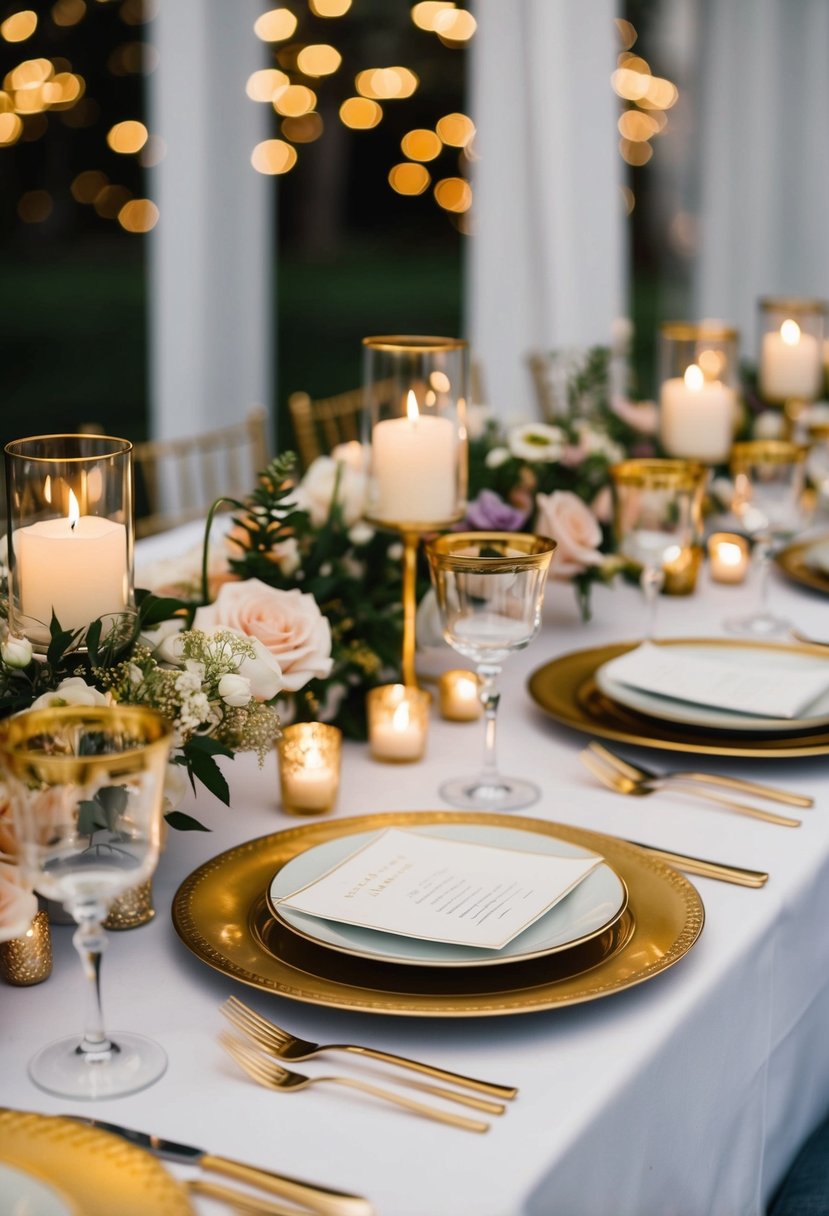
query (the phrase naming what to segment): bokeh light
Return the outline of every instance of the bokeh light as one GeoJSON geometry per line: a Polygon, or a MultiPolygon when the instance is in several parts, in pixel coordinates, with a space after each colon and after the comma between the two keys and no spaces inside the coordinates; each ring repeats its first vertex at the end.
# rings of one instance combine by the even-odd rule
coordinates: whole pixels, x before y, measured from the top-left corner
{"type": "Polygon", "coordinates": [[[447,8],[435,16],[434,23],[434,32],[440,37],[441,41],[450,46],[455,45],[462,45],[471,39],[477,29],[477,23],[472,13],[464,9],[447,8]]]}
{"type": "Polygon", "coordinates": [[[404,67],[366,69],[355,77],[355,85],[358,93],[373,100],[397,100],[409,97],[416,91],[419,81],[415,73],[404,67]]]}
{"type": "Polygon", "coordinates": [[[473,137],[475,133],[475,125],[469,117],[461,113],[452,113],[442,117],[436,124],[436,132],[443,143],[453,147],[465,147],[473,137]]]}
{"type": "Polygon", "coordinates": [[[256,21],[254,25],[254,32],[262,41],[269,42],[282,41],[292,37],[297,27],[297,18],[288,8],[277,8],[262,14],[256,21]]]}
{"type": "Polygon", "coordinates": [[[335,18],[343,16],[351,7],[352,0],[309,0],[309,7],[311,12],[316,16],[322,18],[335,18]]]}
{"type": "Polygon", "coordinates": [[[21,10],[9,16],[0,23],[0,36],[9,43],[16,43],[24,41],[33,35],[37,27],[38,21],[37,14],[31,10],[21,10]]]}
{"type": "Polygon", "coordinates": [[[635,142],[622,138],[619,143],[620,153],[627,164],[636,167],[640,167],[648,163],[653,154],[653,147],[648,142],[635,142]]]}
{"type": "Polygon", "coordinates": [[[0,146],[9,146],[17,142],[21,137],[23,130],[23,123],[21,119],[17,114],[8,112],[0,113],[0,146]]]}
{"type": "Polygon", "coordinates": [[[419,28],[428,32],[435,32],[435,19],[446,10],[451,10],[456,7],[454,3],[443,0],[422,0],[411,9],[411,17],[414,24],[419,28]]]}
{"type": "Polygon", "coordinates": [[[131,191],[124,186],[112,185],[107,185],[96,196],[93,205],[97,214],[102,218],[116,220],[121,210],[132,197],[131,191]]]}
{"type": "Polygon", "coordinates": [[[294,143],[311,143],[322,136],[324,128],[323,119],[319,113],[314,111],[297,117],[287,117],[282,121],[280,129],[285,138],[294,143]]]}
{"type": "Polygon", "coordinates": [[[107,143],[114,152],[122,154],[131,154],[139,152],[148,139],[148,131],[144,124],[135,120],[127,120],[116,124],[110,129],[107,135],[107,143]]]}
{"type": "Polygon", "coordinates": [[[78,174],[73,180],[70,188],[73,199],[82,204],[92,204],[99,193],[110,183],[106,174],[98,170],[87,170],[78,174]]]}
{"type": "Polygon", "coordinates": [[[297,151],[288,143],[279,139],[268,139],[256,145],[251,155],[251,162],[255,170],[265,175],[275,175],[287,172],[297,163],[297,151]]]}
{"type": "Polygon", "coordinates": [[[51,19],[56,26],[65,28],[74,26],[80,22],[86,14],[87,8],[85,0],[57,0],[51,11],[51,19]]]}
{"type": "Polygon", "coordinates": [[[249,77],[246,83],[246,94],[251,100],[269,103],[273,100],[274,95],[277,90],[286,86],[290,83],[290,79],[286,73],[274,68],[268,68],[253,72],[249,77]]]}
{"type": "Polygon", "coordinates": [[[156,205],[150,199],[142,198],[129,201],[119,211],[117,217],[119,223],[126,231],[134,233],[147,233],[157,224],[159,217],[159,211],[156,205]]]}
{"type": "Polygon", "coordinates": [[[328,44],[311,44],[302,48],[297,55],[297,67],[304,75],[312,77],[320,77],[333,74],[339,69],[342,61],[342,56],[336,48],[328,44]]]}
{"type": "Polygon", "coordinates": [[[313,90],[303,85],[287,85],[277,90],[273,98],[273,106],[277,113],[284,116],[297,117],[311,112],[316,107],[317,97],[313,90]]]}
{"type": "Polygon", "coordinates": [[[383,113],[381,106],[377,102],[364,97],[349,97],[341,105],[339,111],[340,118],[344,125],[352,129],[370,129],[376,127],[382,119],[383,113]]]}
{"type": "Polygon", "coordinates": [[[435,159],[440,153],[443,146],[441,141],[434,131],[427,129],[419,128],[408,132],[401,141],[401,148],[404,154],[409,160],[425,162],[435,159]]]}
{"type": "Polygon", "coordinates": [[[25,192],[18,201],[17,212],[20,219],[25,223],[41,223],[48,219],[53,210],[54,204],[52,197],[46,190],[39,189],[25,192]]]}
{"type": "Polygon", "coordinates": [[[434,189],[435,198],[439,206],[445,210],[458,213],[467,211],[472,204],[472,192],[470,184],[464,178],[454,177],[448,177],[437,182],[434,189]]]}
{"type": "Polygon", "coordinates": [[[393,166],[388,175],[388,181],[394,191],[399,194],[413,196],[419,195],[425,192],[431,181],[431,176],[426,168],[421,164],[405,162],[393,166]]]}

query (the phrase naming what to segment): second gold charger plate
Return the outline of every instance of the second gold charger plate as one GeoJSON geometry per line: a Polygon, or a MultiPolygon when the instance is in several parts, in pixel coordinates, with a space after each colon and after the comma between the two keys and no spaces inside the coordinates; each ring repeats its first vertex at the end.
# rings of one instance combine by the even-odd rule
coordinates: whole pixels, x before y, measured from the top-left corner
{"type": "MultiPolygon", "coordinates": [[[[675,723],[638,713],[604,696],[596,682],[596,673],[604,664],[635,647],[640,642],[624,642],[586,649],[565,654],[537,669],[530,677],[528,687],[533,700],[556,721],[577,731],[617,741],[666,750],[699,754],[764,758],[790,758],[829,754],[829,728],[789,732],[776,736],[758,732],[733,733],[675,723]]],[[[696,639],[671,639],[675,643],[692,644],[696,639]]],[[[745,642],[746,646],[765,644],[745,642]]]]}
{"type": "Polygon", "coordinates": [[[801,585],[829,595],[829,570],[809,562],[809,552],[820,545],[829,552],[829,537],[821,537],[789,545],[776,555],[774,560],[779,569],[793,581],[801,585]]]}
{"type": "MultiPolygon", "coordinates": [[[[194,1216],[185,1188],[154,1157],[114,1135],[66,1118],[0,1108],[0,1163],[7,1164],[36,1179],[49,1189],[55,1188],[56,1210],[79,1216],[194,1216]]],[[[23,1212],[33,1210],[26,1205],[6,1210],[23,1212]]]]}
{"type": "Polygon", "coordinates": [[[383,813],[307,824],[239,845],[200,867],[182,883],[173,902],[173,923],[184,944],[199,958],[218,971],[251,986],[303,1002],[364,1012],[425,1017],[468,1017],[524,1013],[590,1001],[641,983],[672,967],[692,947],[702,929],[704,914],[701,898],[688,880],[656,859],[618,839],[574,827],[528,818],[456,810],[383,813]],[[607,934],[584,947],[576,962],[570,951],[502,968],[452,969],[404,967],[343,956],[283,932],[268,911],[264,894],[278,868],[303,851],[328,839],[391,827],[473,822],[551,835],[602,854],[626,885],[630,898],[626,914],[607,934]]]}

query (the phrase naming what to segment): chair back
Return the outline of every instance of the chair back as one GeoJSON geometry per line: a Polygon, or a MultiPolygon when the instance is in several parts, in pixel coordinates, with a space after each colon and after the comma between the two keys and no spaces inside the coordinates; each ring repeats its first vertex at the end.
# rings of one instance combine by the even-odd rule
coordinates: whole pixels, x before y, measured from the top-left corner
{"type": "MultiPolygon", "coordinates": [[[[359,388],[321,399],[312,399],[308,393],[299,391],[290,395],[288,404],[301,465],[304,470],[318,457],[330,453],[338,444],[362,439],[362,415],[365,398],[365,389],[359,388]]],[[[394,390],[394,382],[390,379],[376,383],[373,394],[380,402],[390,398],[394,390]]]]}
{"type": "Polygon", "coordinates": [[[267,410],[262,406],[254,406],[242,422],[195,436],[137,443],[134,448],[137,511],[136,536],[146,536],[204,516],[211,503],[222,494],[242,499],[254,489],[257,473],[266,467],[268,460],[267,410]]]}

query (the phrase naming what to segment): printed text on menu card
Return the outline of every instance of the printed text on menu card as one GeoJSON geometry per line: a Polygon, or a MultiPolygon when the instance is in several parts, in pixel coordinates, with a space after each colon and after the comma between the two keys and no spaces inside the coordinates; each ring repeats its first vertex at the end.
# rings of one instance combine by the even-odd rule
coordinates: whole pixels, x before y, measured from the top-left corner
{"type": "Polygon", "coordinates": [[[603,859],[597,855],[565,857],[506,849],[390,829],[315,881],[278,902],[313,916],[422,939],[500,950],[580,883],[603,859]]]}

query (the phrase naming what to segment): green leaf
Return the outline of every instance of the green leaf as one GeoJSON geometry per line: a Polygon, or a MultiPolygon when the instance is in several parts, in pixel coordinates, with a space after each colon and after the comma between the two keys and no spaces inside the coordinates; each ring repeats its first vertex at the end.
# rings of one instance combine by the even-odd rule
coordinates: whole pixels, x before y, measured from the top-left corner
{"type": "Polygon", "coordinates": [[[77,827],[79,835],[92,836],[98,829],[109,829],[110,825],[103,808],[97,800],[83,800],[78,803],[78,816],[77,827]]]}
{"type": "Polygon", "coordinates": [[[86,638],[86,645],[90,661],[93,667],[99,666],[99,646],[102,629],[102,621],[99,618],[91,623],[87,631],[86,638]]]}
{"type": "Polygon", "coordinates": [[[228,784],[221,771],[212,756],[203,749],[191,747],[193,739],[186,746],[187,767],[193,786],[196,779],[200,781],[210,792],[226,805],[230,805],[230,796],[228,784]]]}
{"type": "Polygon", "coordinates": [[[57,666],[72,642],[79,636],[81,631],[71,631],[62,629],[57,618],[53,612],[50,624],[50,642],[47,652],[47,661],[50,666],[57,666]]]}
{"type": "Polygon", "coordinates": [[[139,621],[141,628],[150,628],[166,620],[170,620],[176,616],[183,610],[189,613],[193,606],[186,601],[172,597],[158,597],[150,593],[142,597],[139,610],[139,621]]]}
{"type": "Polygon", "coordinates": [[[164,818],[171,828],[181,831],[196,831],[209,832],[210,830],[193,817],[183,812],[175,810],[166,814],[164,818]]]}
{"type": "Polygon", "coordinates": [[[234,753],[227,745],[207,735],[193,735],[183,749],[188,761],[194,751],[202,752],[209,756],[222,755],[228,757],[233,757],[234,753]]]}
{"type": "Polygon", "coordinates": [[[128,801],[128,793],[126,787],[122,785],[101,787],[97,792],[96,800],[100,803],[108,817],[118,817],[125,811],[128,801]]]}

